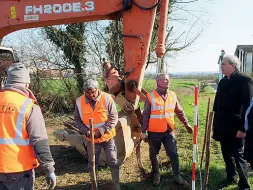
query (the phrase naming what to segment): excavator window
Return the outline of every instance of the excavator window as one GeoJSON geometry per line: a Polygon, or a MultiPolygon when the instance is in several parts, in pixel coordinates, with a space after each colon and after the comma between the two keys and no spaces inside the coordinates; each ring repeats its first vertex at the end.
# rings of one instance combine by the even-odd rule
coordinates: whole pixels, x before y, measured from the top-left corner
{"type": "Polygon", "coordinates": [[[8,50],[4,49],[1,49],[0,47],[0,78],[1,76],[0,80],[1,84],[0,89],[4,86],[6,82],[7,70],[9,66],[10,65],[15,62],[15,59],[13,51],[8,50]]]}

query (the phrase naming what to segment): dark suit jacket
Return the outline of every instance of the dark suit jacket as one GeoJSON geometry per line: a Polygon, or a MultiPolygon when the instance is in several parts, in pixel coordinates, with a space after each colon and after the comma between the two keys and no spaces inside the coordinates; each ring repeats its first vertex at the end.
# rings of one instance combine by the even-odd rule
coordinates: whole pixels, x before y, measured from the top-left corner
{"type": "Polygon", "coordinates": [[[253,95],[253,82],[251,78],[240,73],[236,71],[232,74],[230,78],[225,77],[220,81],[215,98],[213,110],[215,112],[213,124],[213,138],[218,141],[228,140],[232,140],[236,139],[236,134],[238,130],[245,132],[244,125],[244,121],[245,113],[250,103],[251,99],[253,95]]]}

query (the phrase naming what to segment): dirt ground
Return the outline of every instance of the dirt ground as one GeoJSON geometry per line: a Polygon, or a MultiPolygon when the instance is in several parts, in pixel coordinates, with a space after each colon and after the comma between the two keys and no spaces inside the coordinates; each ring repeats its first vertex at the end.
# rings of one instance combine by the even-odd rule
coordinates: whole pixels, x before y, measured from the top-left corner
{"type": "MultiPolygon", "coordinates": [[[[87,160],[74,148],[68,145],[67,143],[57,140],[53,134],[54,130],[61,129],[64,127],[57,119],[46,119],[47,130],[49,137],[49,142],[52,154],[56,164],[55,164],[57,179],[57,190],[86,190],[90,189],[90,178],[89,173],[87,169],[87,160]]],[[[162,176],[161,181],[161,185],[155,188],[152,184],[152,180],[147,180],[142,176],[137,164],[136,156],[133,154],[121,165],[120,170],[120,177],[121,189],[125,190],[146,189],[144,190],[158,189],[162,190],[168,189],[173,190],[186,189],[190,189],[190,187],[179,187],[172,182],[172,174],[168,159],[166,157],[164,148],[163,150],[162,148],[159,159],[162,176]]],[[[99,170],[99,180],[98,188],[102,190],[107,190],[112,189],[111,178],[110,171],[108,167],[101,167],[99,170]]],[[[36,176],[35,189],[47,189],[47,187],[42,170],[39,167],[36,171],[36,176]]],[[[149,153],[147,144],[142,143],[142,159],[144,166],[147,171],[150,171],[150,164],[148,156],[149,153]]],[[[182,175],[190,184],[191,180],[191,174],[187,171],[182,170],[182,175]]]]}

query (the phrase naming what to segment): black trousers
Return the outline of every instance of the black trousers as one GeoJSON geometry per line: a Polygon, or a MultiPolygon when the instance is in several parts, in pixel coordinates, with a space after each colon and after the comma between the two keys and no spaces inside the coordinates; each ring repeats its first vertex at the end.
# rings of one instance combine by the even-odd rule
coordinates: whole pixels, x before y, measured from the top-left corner
{"type": "Polygon", "coordinates": [[[159,173],[159,169],[157,157],[159,153],[161,146],[161,144],[163,144],[165,148],[167,156],[169,157],[171,162],[173,174],[174,177],[177,178],[179,177],[180,173],[179,158],[177,150],[177,143],[175,138],[175,134],[168,131],[161,133],[152,132],[148,132],[149,145],[150,157],[152,166],[152,170],[156,173],[159,173]]]}
{"type": "Polygon", "coordinates": [[[245,140],[244,154],[244,158],[250,163],[251,167],[252,170],[253,168],[253,129],[250,129],[249,131],[248,129],[245,140]]]}
{"type": "Polygon", "coordinates": [[[250,188],[247,178],[248,178],[247,174],[246,165],[246,161],[244,160],[243,153],[243,140],[241,139],[232,139],[234,140],[230,140],[222,141],[220,142],[221,146],[222,153],[225,164],[226,164],[227,180],[230,180],[228,181],[235,179],[236,175],[236,169],[237,169],[239,177],[238,187],[241,189],[245,189],[250,188]]]}

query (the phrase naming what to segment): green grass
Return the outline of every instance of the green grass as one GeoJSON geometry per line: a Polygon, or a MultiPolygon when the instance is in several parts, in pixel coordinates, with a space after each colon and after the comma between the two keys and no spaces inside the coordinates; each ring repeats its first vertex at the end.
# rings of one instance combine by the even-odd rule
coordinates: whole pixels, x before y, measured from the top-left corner
{"type": "MultiPolygon", "coordinates": [[[[187,79],[171,79],[170,88],[170,90],[174,91],[175,89],[182,88],[192,88],[193,86],[194,85],[198,83],[198,81],[194,79],[189,80],[187,79]]],[[[143,84],[143,88],[148,92],[153,91],[156,86],[156,81],[153,79],[144,79],[143,84]]]]}
{"type": "MultiPolygon", "coordinates": [[[[89,179],[89,173],[85,168],[87,164],[83,164],[81,158],[71,152],[66,156],[68,149],[64,148],[66,146],[60,146],[52,145],[52,141],[56,144],[60,142],[50,137],[51,148],[53,149],[58,147],[59,151],[59,154],[52,150],[52,152],[57,161],[57,166],[56,170],[58,177],[58,185],[65,187],[62,189],[88,189],[89,179]]],[[[161,186],[154,188],[151,181],[141,181],[138,169],[134,170],[137,165],[135,155],[133,154],[125,161],[126,163],[121,166],[121,184],[124,190],[129,189],[133,190],[142,189],[150,190],[157,189],[170,189],[172,190],[177,189],[172,182],[172,174],[171,167],[168,167],[168,159],[163,148],[162,148],[159,155],[159,161],[162,175],[161,186]]],[[[187,133],[181,122],[176,117],[176,135],[182,176],[189,182],[191,182],[191,169],[193,153],[193,135],[187,133]]],[[[179,100],[191,125],[193,126],[194,118],[194,85],[198,84],[198,80],[188,80],[172,79],[171,84],[171,90],[176,91],[179,100]]],[[[225,171],[225,167],[221,153],[219,143],[212,140],[210,149],[211,153],[210,158],[210,166],[208,190],[218,190],[220,182],[224,180],[226,176],[225,171]]],[[[201,158],[202,149],[205,130],[205,124],[207,108],[208,98],[211,98],[211,102],[213,102],[214,96],[214,92],[210,87],[206,86],[201,91],[199,95],[198,116],[198,157],[201,158]]],[[[145,169],[150,170],[150,163],[148,155],[148,145],[142,142],[142,159],[145,169]]],[[[146,90],[151,91],[155,89],[155,80],[144,80],[143,86],[146,90]]],[[[105,168],[99,173],[103,177],[101,183],[107,183],[110,179],[110,172],[105,168]]],[[[204,169],[199,170],[200,160],[197,160],[198,170],[197,174],[196,189],[200,190],[200,185],[199,173],[201,170],[202,180],[204,175],[204,169]]],[[[36,178],[38,186],[42,186],[44,183],[44,177],[36,178]]],[[[50,125],[51,133],[57,128],[57,123],[50,124],[47,120],[47,125],[50,125]]],[[[253,185],[253,178],[252,171],[249,175],[249,181],[252,187],[253,185]]],[[[227,188],[224,190],[233,190],[237,187],[235,185],[227,188]]],[[[51,121],[56,122],[55,117],[51,121]]],[[[107,190],[111,188],[103,188],[107,190]]]]}

